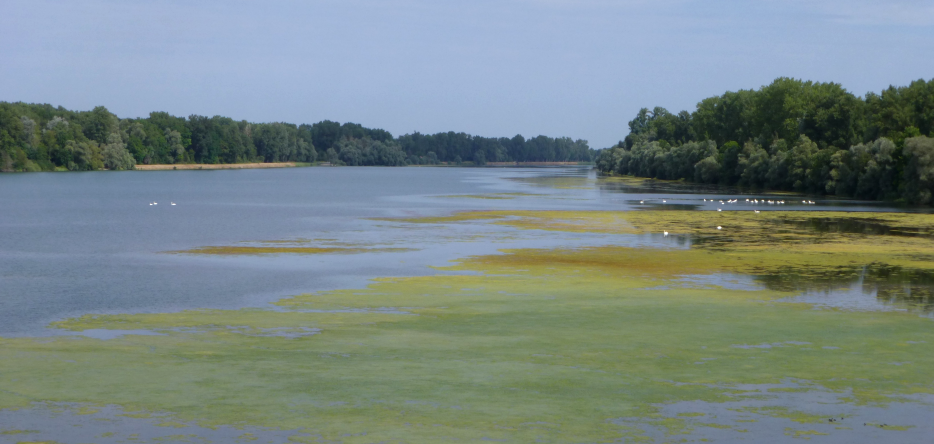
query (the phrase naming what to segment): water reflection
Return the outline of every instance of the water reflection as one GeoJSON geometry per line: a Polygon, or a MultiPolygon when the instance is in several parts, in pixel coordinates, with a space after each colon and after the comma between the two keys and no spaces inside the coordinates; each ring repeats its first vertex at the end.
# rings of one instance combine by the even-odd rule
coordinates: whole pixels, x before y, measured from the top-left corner
{"type": "Polygon", "coordinates": [[[842,267],[813,270],[804,270],[786,267],[773,274],[759,276],[755,279],[769,289],[784,291],[801,291],[802,295],[791,299],[792,301],[859,310],[886,310],[897,309],[915,312],[928,316],[934,315],[934,270],[911,269],[884,264],[870,264],[862,267],[842,267]]]}
{"type": "MultiPolygon", "coordinates": [[[[734,389],[726,402],[710,402],[698,400],[673,402],[655,405],[662,418],[675,418],[684,422],[691,435],[692,442],[796,442],[813,436],[815,441],[826,443],[927,442],[934,431],[934,423],[929,421],[895,429],[888,427],[905,423],[906,418],[929,417],[934,413],[934,397],[927,395],[916,396],[913,402],[893,402],[886,405],[868,404],[858,405],[847,401],[852,395],[852,390],[834,391],[808,381],[787,379],[775,384],[745,384],[723,387],[734,389]],[[817,433],[809,435],[794,435],[797,430],[809,430],[817,433]],[[801,416],[783,415],[791,412],[801,412],[801,416]],[[894,441],[893,430],[899,430],[898,439],[894,441]],[[755,433],[752,440],[749,431],[753,426],[755,433]]],[[[618,418],[610,421],[642,429],[653,442],[669,442],[670,432],[662,425],[662,421],[647,421],[641,418],[618,418]]]]}
{"type": "Polygon", "coordinates": [[[630,204],[634,205],[639,210],[682,210],[689,211],[702,209],[702,206],[697,204],[669,203],[647,202],[645,203],[630,201],[630,204]]]}
{"type": "Polygon", "coordinates": [[[227,425],[202,426],[193,422],[181,422],[168,413],[143,413],[136,411],[128,411],[116,405],[94,406],[71,403],[35,402],[26,408],[0,410],[0,443],[24,442],[92,442],[101,444],[135,442],[246,442],[269,443],[284,442],[309,435],[295,430],[280,430],[242,425],[233,426],[227,425]]]}
{"type": "Polygon", "coordinates": [[[921,228],[915,227],[898,227],[889,225],[873,220],[850,217],[816,217],[803,220],[783,220],[784,223],[803,229],[807,229],[822,233],[845,233],[875,235],[885,235],[934,238],[934,230],[930,227],[921,228]]]}
{"type": "MultiPolygon", "coordinates": [[[[906,268],[882,264],[871,264],[863,267],[830,267],[815,269],[806,269],[791,267],[783,267],[774,272],[750,276],[730,273],[719,273],[707,275],[685,275],[673,280],[682,287],[699,288],[714,286],[733,290],[756,291],[765,289],[797,294],[782,300],[786,302],[806,303],[820,306],[865,311],[908,311],[924,316],[934,316],[934,271],[906,268]]],[[[671,289],[668,285],[657,289],[671,289]]]]}
{"type": "MultiPolygon", "coordinates": [[[[696,205],[696,210],[715,210],[720,207],[723,211],[749,210],[772,211],[780,210],[829,211],[863,211],[916,212],[931,213],[934,209],[927,207],[915,207],[889,202],[867,201],[831,196],[809,196],[792,192],[767,192],[730,186],[713,185],[676,181],[667,181],[629,177],[606,177],[591,171],[590,180],[600,192],[611,195],[625,195],[626,204],[638,208],[640,202],[658,204],[664,198],[669,204],[674,203],[696,205]],[[738,198],[738,202],[731,205],[725,201],[738,198]],[[746,202],[747,197],[750,201],[758,200],[758,204],[746,202]],[[773,203],[784,200],[784,204],[773,203]],[[803,200],[814,203],[802,203],[803,200]]],[[[682,209],[671,206],[661,206],[653,209],[682,209]]],[[[546,177],[538,177],[537,181],[545,181],[546,177]]]]}

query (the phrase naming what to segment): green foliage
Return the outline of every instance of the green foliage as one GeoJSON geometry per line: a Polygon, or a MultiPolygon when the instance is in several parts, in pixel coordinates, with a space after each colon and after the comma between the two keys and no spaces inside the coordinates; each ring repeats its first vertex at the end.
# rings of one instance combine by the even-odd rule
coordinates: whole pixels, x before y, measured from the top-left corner
{"type": "Polygon", "coordinates": [[[704,99],[693,113],[683,112],[675,115],[660,107],[641,109],[629,124],[630,134],[615,147],[601,151],[596,162],[598,169],[607,173],[744,186],[873,199],[901,200],[912,203],[931,204],[933,189],[929,142],[934,125],[934,81],[917,80],[907,87],[891,87],[879,94],[870,93],[862,100],[843,89],[839,84],[807,82],[786,78],[780,78],[758,90],[742,90],[704,99]],[[711,153],[700,156],[697,142],[711,144],[711,153]]]}
{"type": "Polygon", "coordinates": [[[330,120],[326,120],[312,125],[303,124],[298,127],[299,132],[304,139],[310,141],[313,146],[324,152],[336,146],[342,139],[362,139],[366,138],[385,143],[394,140],[390,132],[380,129],[372,129],[366,128],[359,124],[349,122],[342,124],[330,120]]]}
{"type": "Polygon", "coordinates": [[[404,166],[406,163],[406,156],[397,143],[391,140],[386,142],[371,139],[367,137],[362,139],[346,138],[340,140],[336,145],[338,158],[343,164],[353,166],[373,166],[377,165],[392,166],[404,166]]]}
{"type": "Polygon", "coordinates": [[[128,150],[126,149],[126,145],[122,140],[119,133],[111,133],[108,137],[108,143],[104,144],[101,149],[101,155],[103,159],[104,166],[108,169],[113,170],[126,170],[133,169],[135,165],[135,160],[128,150]]]}
{"type": "Polygon", "coordinates": [[[137,164],[288,162],[311,163],[323,159],[337,165],[379,165],[396,166],[410,164],[435,165],[445,162],[461,164],[463,159],[472,159],[474,164],[511,161],[592,161],[595,155],[586,141],[542,136],[527,140],[520,135],[510,138],[487,138],[452,132],[427,135],[416,133],[395,138],[387,130],[367,128],[357,123],[341,123],[327,120],[313,124],[267,123],[252,123],[219,116],[210,117],[202,116],[176,117],[164,112],[154,112],[142,119],[120,119],[101,106],[82,113],[50,105],[0,102],[0,171],[131,169],[137,164]]]}
{"type": "Polygon", "coordinates": [[[283,162],[287,161],[314,162],[318,156],[312,143],[301,136],[296,125],[281,123],[272,123],[270,124],[255,124],[252,132],[256,150],[256,154],[266,162],[283,162]]]}
{"type": "MultiPolygon", "coordinates": [[[[191,144],[187,149],[188,154],[194,162],[211,164],[246,162],[253,161],[257,157],[256,136],[251,137],[252,126],[246,121],[236,122],[229,118],[218,116],[210,117],[191,115],[188,120],[188,125],[191,130],[191,144]]],[[[268,153],[273,158],[278,159],[279,152],[268,153]]],[[[257,133],[263,134],[258,128],[257,133]]]]}
{"type": "Polygon", "coordinates": [[[697,163],[695,167],[695,181],[705,183],[715,183],[718,181],[720,169],[720,164],[714,156],[710,156],[697,163]]]}
{"type": "Polygon", "coordinates": [[[929,205],[932,201],[932,191],[934,191],[934,138],[919,136],[905,140],[904,156],[907,163],[905,169],[905,196],[908,201],[929,205]]]}
{"type": "Polygon", "coordinates": [[[526,140],[522,135],[517,135],[512,138],[489,138],[451,132],[427,135],[416,132],[398,137],[401,148],[409,155],[420,159],[434,153],[439,162],[450,162],[458,165],[465,159],[473,159],[475,164],[481,165],[487,162],[592,162],[595,157],[595,152],[585,140],[575,140],[566,137],[552,138],[542,135],[526,140]]]}
{"type": "Polygon", "coordinates": [[[92,111],[85,113],[79,113],[77,119],[82,126],[86,137],[99,143],[103,144],[107,142],[107,137],[116,130],[120,120],[103,106],[97,106],[92,111]]]}

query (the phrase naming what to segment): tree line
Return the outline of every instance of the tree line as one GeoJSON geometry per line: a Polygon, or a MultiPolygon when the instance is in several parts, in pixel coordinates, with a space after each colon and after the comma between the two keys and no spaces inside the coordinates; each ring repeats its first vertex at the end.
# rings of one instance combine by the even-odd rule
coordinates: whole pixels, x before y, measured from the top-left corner
{"type": "Polygon", "coordinates": [[[526,140],[521,135],[511,138],[488,138],[453,132],[430,135],[408,134],[395,138],[387,130],[367,128],[355,123],[340,123],[327,120],[312,124],[255,123],[218,116],[210,117],[202,116],[176,117],[164,112],[152,112],[147,118],[121,119],[101,106],[89,111],[73,111],[50,105],[0,102],[0,171],[109,170],[133,169],[137,164],[166,164],[189,163],[212,164],[258,162],[330,162],[337,165],[378,165],[393,166],[442,163],[482,165],[496,161],[593,161],[595,154],[586,141],[542,136],[526,140]]]}
{"type": "Polygon", "coordinates": [[[934,81],[917,80],[904,87],[891,86],[879,94],[869,93],[862,98],[853,95],[838,84],[781,78],[757,90],[741,90],[702,100],[693,112],[671,113],[663,108],[641,109],[629,125],[629,134],[615,146],[600,151],[595,164],[602,173],[740,186],[756,189],[782,190],[868,199],[891,200],[917,204],[931,204],[934,185],[934,81]]]}
{"type": "Polygon", "coordinates": [[[568,137],[554,138],[543,136],[527,139],[520,135],[509,138],[490,138],[452,132],[424,135],[417,132],[398,137],[398,142],[410,158],[411,163],[452,162],[456,164],[466,159],[480,165],[490,162],[592,162],[595,156],[594,150],[589,147],[586,140],[574,140],[568,137]]]}

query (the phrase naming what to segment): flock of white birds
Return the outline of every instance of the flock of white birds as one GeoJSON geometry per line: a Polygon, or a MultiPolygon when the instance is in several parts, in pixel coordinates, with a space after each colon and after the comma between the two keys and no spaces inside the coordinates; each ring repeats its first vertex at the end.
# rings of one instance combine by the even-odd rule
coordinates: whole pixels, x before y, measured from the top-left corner
{"type": "MultiPolygon", "coordinates": [[[[158,203],[156,202],[150,202],[149,205],[151,206],[158,205],[158,203]]],[[[177,204],[173,202],[170,202],[171,207],[172,206],[174,206],[177,204]]]]}
{"type": "MultiPolygon", "coordinates": [[[[777,205],[783,205],[787,202],[783,200],[750,199],[746,198],[744,202],[754,205],[762,204],[777,205]]],[[[719,200],[719,205],[733,204],[737,203],[739,199],[728,199],[727,201],[719,200]]],[[[817,203],[809,200],[802,200],[801,203],[808,205],[813,205],[817,203]]],[[[716,202],[716,199],[706,199],[705,197],[704,202],[716,202]]],[[[667,200],[662,199],[661,203],[667,203],[667,200]]],[[[640,200],[639,203],[644,204],[645,200],[640,200]]],[[[722,210],[718,208],[718,212],[722,210]]],[[[757,214],[760,211],[756,210],[757,214]]]]}
{"type": "MultiPolygon", "coordinates": [[[[763,204],[776,205],[783,205],[787,202],[783,200],[774,200],[764,199],[760,200],[755,198],[751,199],[746,198],[745,203],[753,205],[763,204]]],[[[733,204],[738,203],[738,199],[728,199],[726,200],[719,200],[719,204],[722,205],[733,204]]],[[[807,205],[813,205],[817,203],[810,200],[802,200],[801,203],[807,205]]],[[[704,198],[703,202],[715,202],[718,200],[704,198]]],[[[663,233],[665,237],[669,236],[669,231],[664,231],[663,233]]],[[[721,230],[724,228],[718,225],[715,229],[721,230]]],[[[753,210],[757,215],[761,212],[758,210],[753,210]]],[[[640,200],[639,203],[644,204],[646,200],[640,200]]],[[[722,212],[722,208],[717,208],[717,212],[722,212]]],[[[667,200],[663,199],[661,203],[667,203],[667,200]]]]}

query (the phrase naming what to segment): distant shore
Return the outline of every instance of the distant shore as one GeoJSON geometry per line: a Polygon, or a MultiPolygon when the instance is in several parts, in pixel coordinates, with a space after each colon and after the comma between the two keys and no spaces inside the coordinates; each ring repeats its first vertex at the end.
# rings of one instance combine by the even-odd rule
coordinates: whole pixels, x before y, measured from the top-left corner
{"type": "Polygon", "coordinates": [[[226,169],[243,169],[266,168],[280,168],[295,167],[300,166],[294,162],[277,162],[275,163],[251,163],[229,164],[153,164],[147,165],[143,164],[139,164],[134,167],[138,170],[203,170],[226,169]]]}
{"type": "Polygon", "coordinates": [[[567,166],[588,165],[593,163],[585,162],[547,162],[544,161],[540,162],[487,162],[485,166],[567,166]]]}
{"type": "MultiPolygon", "coordinates": [[[[286,162],[273,162],[269,163],[249,163],[227,164],[139,164],[135,166],[135,170],[146,170],[150,171],[159,170],[202,170],[235,169],[274,168],[283,168],[307,166],[333,166],[328,162],[323,162],[315,164],[308,163],[286,162]]],[[[587,164],[579,162],[488,162],[482,166],[491,167],[507,167],[512,166],[516,167],[539,166],[574,166],[587,164]]],[[[409,165],[413,166],[430,167],[435,166],[458,166],[443,162],[438,165],[409,165]]],[[[471,161],[461,165],[470,167],[474,166],[471,161]]]]}

